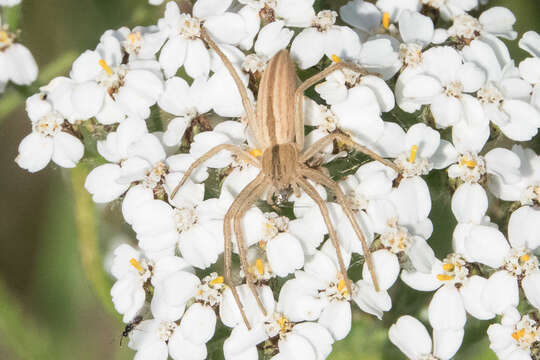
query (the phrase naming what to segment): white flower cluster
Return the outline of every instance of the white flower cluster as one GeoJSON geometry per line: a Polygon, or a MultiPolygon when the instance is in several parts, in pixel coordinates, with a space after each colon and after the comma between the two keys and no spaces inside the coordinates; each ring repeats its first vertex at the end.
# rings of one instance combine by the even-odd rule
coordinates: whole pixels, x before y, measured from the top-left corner
{"type": "MultiPolygon", "coordinates": [[[[23,45],[19,42],[20,30],[10,29],[7,23],[4,23],[0,17],[0,94],[3,93],[8,83],[11,82],[17,85],[29,85],[36,80],[38,73],[38,68],[35,60],[30,51],[23,45]]],[[[0,0],[0,12],[3,7],[10,7],[20,4],[21,0],[0,0]]]]}
{"type": "MultiPolygon", "coordinates": [[[[499,6],[482,11],[485,0],[407,0],[351,1],[339,10],[340,19],[351,26],[340,25],[337,11],[314,11],[313,0],[196,0],[190,12],[181,12],[176,2],[167,2],[164,15],[155,26],[106,30],[95,50],[88,50],[76,59],[68,77],[58,77],[26,101],[33,132],[20,143],[17,164],[31,172],[43,169],[52,160],[61,167],[75,167],[85,154],[99,164],[88,175],[85,186],[97,204],[120,200],[123,217],[136,234],[138,249],[126,244],[115,249],[111,272],[117,280],[111,291],[115,307],[126,323],[134,322],[129,344],[137,352],[136,359],[205,359],[218,322],[232,329],[223,347],[226,360],[257,359],[261,350],[274,360],[325,359],[331,352],[333,342],[345,338],[351,329],[352,304],[379,318],[393,307],[388,291],[399,278],[414,290],[435,292],[427,310],[434,340],[420,322],[407,314],[391,327],[388,337],[411,359],[451,359],[461,346],[467,314],[481,320],[503,318],[488,329],[491,346],[500,359],[529,359],[540,350],[540,268],[535,252],[540,244],[540,156],[518,144],[503,149],[489,139],[532,140],[540,126],[540,34],[526,32],[518,44],[531,55],[516,67],[502,39],[517,39],[512,12],[499,6]],[[226,149],[202,164],[176,192],[175,187],[195,160],[219,144],[236,145],[258,158],[262,152],[255,147],[238,86],[254,101],[267,62],[280,50],[288,48],[302,78],[308,68],[320,70],[333,63],[352,62],[366,69],[362,74],[346,68],[329,74],[304,101],[304,124],[309,127],[305,148],[332,133],[347,134],[355,141],[395,163],[394,169],[372,160],[338,182],[371,249],[377,283],[364,263],[362,277],[350,281],[340,270],[341,259],[348,269],[352,258],[365,255],[359,239],[334,192],[315,184],[317,194],[324,199],[340,242],[342,260],[327,237],[329,230],[313,196],[296,189],[276,193],[276,203],[248,208],[238,225],[248,249],[235,245],[235,252],[247,251],[246,260],[235,279],[251,277],[256,286],[238,285],[236,294],[217,263],[224,252],[224,224],[228,210],[241,191],[261,170],[226,149]],[[422,177],[445,169],[453,191],[451,209],[458,223],[452,237],[453,252],[440,260],[428,244],[434,228],[429,216],[433,199],[439,197],[422,177]],[[488,193],[492,200],[513,202],[506,236],[488,216],[488,193]],[[237,83],[205,36],[212,38],[240,76],[237,83]],[[530,315],[517,312],[521,292],[532,309],[530,315]],[[412,112],[415,122],[406,126],[394,118],[412,112]],[[426,13],[443,18],[449,28],[438,28],[426,13]],[[208,182],[217,178],[219,192],[209,191],[208,182]]],[[[313,169],[339,161],[348,146],[336,140],[313,158],[313,169]]]]}

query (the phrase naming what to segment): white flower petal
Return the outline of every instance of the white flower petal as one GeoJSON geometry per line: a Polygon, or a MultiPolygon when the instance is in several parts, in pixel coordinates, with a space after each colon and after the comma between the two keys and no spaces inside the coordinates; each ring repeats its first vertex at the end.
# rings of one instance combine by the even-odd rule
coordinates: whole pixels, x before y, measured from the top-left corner
{"type": "Polygon", "coordinates": [[[327,305],[322,312],[318,321],[319,323],[327,328],[336,341],[339,340],[344,339],[351,330],[352,317],[351,306],[347,301],[335,301],[327,305]]]}
{"type": "Polygon", "coordinates": [[[305,69],[315,65],[320,61],[324,54],[324,49],[321,43],[324,42],[324,37],[316,28],[309,28],[303,30],[293,41],[290,50],[291,56],[298,64],[301,69],[305,69]]]}
{"type": "Polygon", "coordinates": [[[464,183],[458,187],[452,197],[452,211],[458,222],[463,223],[469,223],[480,224],[484,217],[488,208],[488,199],[485,191],[481,185],[474,183],[464,183]]]}
{"type": "Polygon", "coordinates": [[[433,353],[438,359],[445,360],[451,359],[456,353],[459,349],[462,343],[464,335],[464,329],[458,329],[456,330],[452,329],[448,329],[444,330],[434,329],[433,334],[433,347],[434,349],[433,353]]]}
{"type": "Polygon", "coordinates": [[[266,247],[267,257],[273,272],[280,277],[284,277],[302,267],[304,263],[304,254],[301,246],[298,240],[293,236],[287,233],[280,233],[268,242],[266,247]]]}
{"type": "Polygon", "coordinates": [[[469,314],[480,320],[488,320],[496,316],[483,302],[482,294],[486,285],[487,285],[488,280],[477,275],[473,275],[466,280],[459,290],[462,296],[465,308],[469,314]]]}
{"type": "Polygon", "coordinates": [[[519,303],[519,289],[517,279],[505,270],[500,270],[491,275],[482,293],[482,301],[490,311],[496,314],[501,314],[510,306],[516,307],[519,303]]]}
{"type": "Polygon", "coordinates": [[[45,168],[50,161],[52,157],[54,147],[52,138],[42,136],[36,133],[31,133],[24,138],[19,145],[18,149],[19,153],[15,160],[20,167],[29,171],[30,172],[36,172],[45,168]]]}
{"type": "Polygon", "coordinates": [[[523,247],[534,250],[540,245],[540,210],[533,207],[525,206],[518,209],[511,214],[508,226],[508,236],[510,244],[514,247],[523,247]]]}
{"type": "Polygon", "coordinates": [[[203,305],[199,303],[193,303],[187,310],[183,316],[180,325],[180,330],[182,333],[184,338],[195,344],[202,344],[208,342],[214,335],[216,324],[216,315],[214,311],[211,307],[203,305]]]}
{"type": "Polygon", "coordinates": [[[529,303],[538,309],[540,309],[540,271],[537,270],[529,274],[523,278],[521,285],[529,303]]]}
{"type": "MultiPolygon", "coordinates": [[[[387,250],[383,249],[384,250],[379,250],[372,253],[372,258],[374,265],[380,290],[386,290],[390,288],[398,278],[400,270],[400,267],[398,259],[396,255],[387,250]]],[[[372,283],[371,273],[368,268],[366,263],[364,263],[362,274],[365,281],[372,283]]]]}
{"type": "Polygon", "coordinates": [[[457,330],[464,327],[466,320],[466,314],[462,298],[455,286],[451,285],[445,285],[435,292],[428,308],[429,318],[430,323],[434,330],[457,330]]]}
{"type": "Polygon", "coordinates": [[[410,359],[417,359],[422,357],[422,355],[427,355],[431,353],[432,347],[432,341],[430,336],[423,324],[414,317],[406,315],[399,318],[396,323],[390,327],[388,334],[390,341],[395,345],[410,359]]]}

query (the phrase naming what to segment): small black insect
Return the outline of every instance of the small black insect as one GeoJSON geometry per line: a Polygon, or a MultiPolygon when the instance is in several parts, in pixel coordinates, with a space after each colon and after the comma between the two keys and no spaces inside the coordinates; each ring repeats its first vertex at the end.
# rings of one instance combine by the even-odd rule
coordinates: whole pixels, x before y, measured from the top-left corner
{"type": "Polygon", "coordinates": [[[130,332],[134,330],[137,325],[143,320],[142,316],[136,316],[131,322],[126,325],[121,337],[120,342],[120,347],[122,344],[122,342],[125,337],[128,337],[130,332]]]}

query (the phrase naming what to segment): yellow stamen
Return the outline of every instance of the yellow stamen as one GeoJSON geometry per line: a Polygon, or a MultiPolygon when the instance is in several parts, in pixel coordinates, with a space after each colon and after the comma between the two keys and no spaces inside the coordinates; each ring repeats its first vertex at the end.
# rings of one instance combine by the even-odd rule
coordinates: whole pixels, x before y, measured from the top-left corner
{"type": "Polygon", "coordinates": [[[287,326],[288,328],[289,321],[286,317],[282,316],[277,320],[277,321],[280,326],[282,332],[288,331],[287,330],[287,326]]]}
{"type": "Polygon", "coordinates": [[[199,289],[197,292],[197,293],[199,296],[203,294],[203,290],[199,289]]]}
{"type": "Polygon", "coordinates": [[[436,276],[439,281],[448,281],[453,279],[455,277],[451,275],[441,274],[439,274],[436,276]]]}
{"type": "Polygon", "coordinates": [[[383,14],[382,21],[382,25],[384,29],[388,29],[390,25],[390,14],[388,12],[384,12],[383,14]]]}
{"type": "Polygon", "coordinates": [[[131,258],[130,260],[130,264],[141,273],[145,271],[144,270],[140,263],[134,258],[131,258]]]}
{"type": "Polygon", "coordinates": [[[442,268],[446,271],[452,271],[454,269],[454,265],[453,264],[445,263],[442,266],[442,268]]]}
{"type": "Polygon", "coordinates": [[[331,60],[336,63],[342,62],[341,61],[340,57],[335,54],[334,54],[332,55],[331,56],[331,60]]]}
{"type": "Polygon", "coordinates": [[[262,156],[262,151],[259,149],[252,149],[248,152],[253,156],[258,157],[262,156]]]}
{"type": "Polygon", "coordinates": [[[463,159],[460,161],[460,165],[463,166],[465,165],[466,166],[471,169],[473,169],[478,164],[473,160],[467,160],[463,159]]]}
{"type": "Polygon", "coordinates": [[[342,292],[345,288],[346,284],[344,280],[342,279],[338,281],[337,287],[338,291],[342,292]]]}
{"type": "Polygon", "coordinates": [[[417,155],[418,147],[417,145],[413,145],[410,150],[410,155],[408,160],[410,163],[414,163],[417,155]]]}
{"type": "Polygon", "coordinates": [[[210,285],[223,284],[224,282],[224,277],[222,276],[218,276],[218,277],[214,279],[209,282],[210,285]]]}
{"type": "Polygon", "coordinates": [[[530,255],[526,254],[525,254],[521,256],[520,257],[520,261],[524,263],[528,261],[530,259],[530,255]]]}
{"type": "Polygon", "coordinates": [[[513,333],[512,332],[512,337],[517,341],[519,341],[525,334],[525,330],[524,328],[520,330],[513,333]]]}
{"type": "Polygon", "coordinates": [[[264,267],[263,262],[260,258],[256,260],[255,266],[259,275],[263,275],[264,273],[264,267]]]}
{"type": "Polygon", "coordinates": [[[132,43],[141,39],[141,35],[140,32],[134,32],[136,33],[132,33],[128,34],[128,40],[132,43]]]}
{"type": "Polygon", "coordinates": [[[111,69],[108,65],[105,60],[101,59],[98,62],[99,65],[105,70],[108,75],[111,75],[113,73],[111,69]]]}
{"type": "Polygon", "coordinates": [[[6,31],[0,31],[0,42],[4,43],[8,41],[9,39],[9,37],[6,31]]]}

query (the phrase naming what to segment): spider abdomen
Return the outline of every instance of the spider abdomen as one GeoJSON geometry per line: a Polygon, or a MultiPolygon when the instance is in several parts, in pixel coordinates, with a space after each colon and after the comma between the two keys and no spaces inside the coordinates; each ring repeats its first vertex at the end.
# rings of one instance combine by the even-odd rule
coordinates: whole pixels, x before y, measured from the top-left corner
{"type": "Polygon", "coordinates": [[[294,182],[296,175],[298,156],[297,149],[293,144],[289,143],[290,144],[279,144],[268,148],[263,152],[262,161],[262,171],[266,177],[272,180],[273,185],[278,189],[283,188],[294,182]]]}
{"type": "Polygon", "coordinates": [[[258,142],[262,148],[266,148],[276,144],[285,144],[294,142],[295,134],[294,105],[294,98],[296,87],[296,72],[294,64],[287,50],[282,50],[273,57],[267,65],[260,82],[257,100],[256,115],[255,124],[250,124],[253,129],[258,142]]]}

